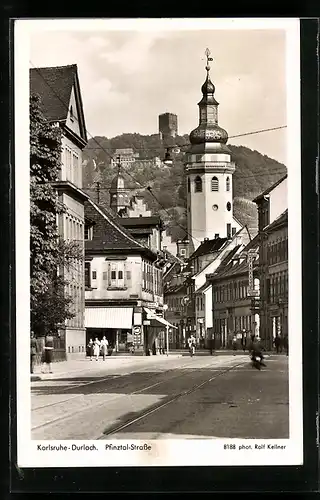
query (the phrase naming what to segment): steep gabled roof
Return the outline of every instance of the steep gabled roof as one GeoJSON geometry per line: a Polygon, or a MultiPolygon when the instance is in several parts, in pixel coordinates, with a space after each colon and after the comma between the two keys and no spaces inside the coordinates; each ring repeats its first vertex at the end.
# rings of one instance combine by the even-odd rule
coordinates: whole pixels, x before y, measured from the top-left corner
{"type": "Polygon", "coordinates": [[[85,217],[94,222],[93,236],[92,240],[85,240],[85,249],[86,253],[107,253],[119,251],[127,251],[147,254],[151,259],[156,260],[157,255],[148,248],[136,241],[127,230],[118,224],[103,207],[94,203],[91,199],[85,202],[85,217]]]}
{"type": "MultiPolygon", "coordinates": [[[[243,274],[248,272],[248,263],[246,257],[247,252],[250,250],[254,250],[258,251],[259,247],[259,239],[257,235],[252,241],[250,241],[246,247],[241,250],[236,258],[241,257],[245,259],[241,262],[235,264],[235,258],[230,257],[224,262],[222,262],[215,272],[211,275],[207,275],[207,279],[214,280],[218,280],[222,278],[228,278],[234,276],[243,274]]],[[[253,268],[254,270],[258,269],[259,261],[259,257],[257,257],[253,264],[253,268]]]]}
{"type": "Polygon", "coordinates": [[[253,202],[257,202],[258,201],[265,196],[266,196],[272,191],[282,182],[287,178],[287,174],[284,175],[284,176],[279,179],[279,180],[269,187],[262,193],[252,200],[253,202]]]}
{"type": "Polygon", "coordinates": [[[33,68],[30,69],[30,93],[39,95],[41,99],[41,108],[46,119],[51,122],[66,122],[68,114],[72,89],[74,86],[76,100],[78,107],[78,115],[79,125],[81,133],[81,137],[87,142],[87,138],[80,87],[78,76],[78,71],[76,63],[71,65],[51,67],[33,68]]]}
{"type": "Polygon", "coordinates": [[[223,238],[217,237],[219,238],[204,240],[200,245],[190,257],[189,260],[192,260],[203,255],[206,255],[215,253],[219,251],[224,245],[228,240],[228,238],[223,238]]]}
{"type": "Polygon", "coordinates": [[[288,223],[288,209],[286,209],[283,213],[278,216],[275,220],[263,229],[264,232],[270,232],[288,223]]]}

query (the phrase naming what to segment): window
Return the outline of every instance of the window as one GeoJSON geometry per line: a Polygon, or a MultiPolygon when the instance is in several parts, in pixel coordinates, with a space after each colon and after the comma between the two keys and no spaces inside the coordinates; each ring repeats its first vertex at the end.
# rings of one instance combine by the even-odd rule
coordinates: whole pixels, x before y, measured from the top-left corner
{"type": "Polygon", "coordinates": [[[202,192],[202,181],[200,177],[198,175],[195,179],[194,184],[195,182],[195,192],[202,192]]]}
{"type": "Polygon", "coordinates": [[[228,239],[231,238],[231,224],[229,223],[227,223],[227,237],[228,239]]]}
{"type": "Polygon", "coordinates": [[[85,262],[85,288],[90,288],[91,286],[90,273],[91,267],[91,263],[89,262],[85,262]]]}
{"type": "Polygon", "coordinates": [[[181,249],[180,252],[181,256],[185,256],[186,254],[186,249],[181,249]]]}
{"type": "Polygon", "coordinates": [[[123,280],[123,271],[121,270],[119,271],[118,272],[118,278],[119,280],[123,280]]]}
{"type": "Polygon", "coordinates": [[[92,280],[96,280],[97,276],[97,272],[96,271],[92,271],[92,280]]]}
{"type": "Polygon", "coordinates": [[[116,271],[114,270],[112,271],[111,272],[111,279],[112,281],[116,280],[116,271]]]}
{"type": "Polygon", "coordinates": [[[236,233],[236,228],[234,227],[232,227],[232,235],[233,237],[236,233]]]}
{"type": "Polygon", "coordinates": [[[93,236],[93,226],[91,225],[85,224],[84,235],[84,239],[87,240],[92,240],[93,236]]]}
{"type": "Polygon", "coordinates": [[[217,177],[213,177],[211,181],[211,191],[219,191],[219,181],[217,177]]]}
{"type": "Polygon", "coordinates": [[[72,178],[70,179],[74,184],[78,185],[79,179],[78,180],[79,166],[79,158],[77,154],[73,152],[72,155],[72,178]]]}
{"type": "Polygon", "coordinates": [[[187,189],[189,193],[190,191],[190,186],[191,182],[190,184],[190,179],[188,176],[187,185],[187,189]]]}
{"type": "Polygon", "coordinates": [[[72,154],[71,150],[67,147],[65,149],[65,160],[66,166],[65,164],[66,170],[66,180],[71,180],[72,172],[71,174],[72,164],[72,154]]]}
{"type": "Polygon", "coordinates": [[[230,191],[230,179],[231,178],[227,177],[226,182],[226,191],[230,191]]]}
{"type": "Polygon", "coordinates": [[[108,278],[108,274],[107,271],[104,271],[103,274],[103,279],[105,282],[108,278]]]}
{"type": "Polygon", "coordinates": [[[231,203],[229,202],[227,202],[226,209],[227,207],[227,211],[231,211],[231,203]]]}

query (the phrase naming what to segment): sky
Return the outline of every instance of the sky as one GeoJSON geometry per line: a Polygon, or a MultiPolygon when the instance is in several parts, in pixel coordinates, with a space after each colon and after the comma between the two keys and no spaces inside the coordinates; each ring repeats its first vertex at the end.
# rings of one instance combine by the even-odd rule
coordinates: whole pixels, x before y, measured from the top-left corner
{"type": "MultiPolygon", "coordinates": [[[[219,124],[228,131],[229,136],[248,133],[263,129],[287,125],[286,51],[284,30],[276,29],[225,30],[209,29],[177,30],[173,29],[145,30],[107,30],[100,26],[95,30],[59,30],[58,20],[56,28],[49,31],[38,29],[30,33],[30,67],[38,67],[77,64],[87,129],[90,136],[102,136],[111,137],[125,133],[153,134],[158,132],[158,115],[165,112],[178,114],[178,135],[189,134],[198,124],[198,103],[201,98],[201,87],[205,79],[205,50],[208,46],[214,60],[211,64],[211,78],[216,88],[215,96],[219,104],[219,124]]],[[[287,138],[286,129],[282,129],[228,140],[231,144],[247,146],[286,164],[287,138]]]]}

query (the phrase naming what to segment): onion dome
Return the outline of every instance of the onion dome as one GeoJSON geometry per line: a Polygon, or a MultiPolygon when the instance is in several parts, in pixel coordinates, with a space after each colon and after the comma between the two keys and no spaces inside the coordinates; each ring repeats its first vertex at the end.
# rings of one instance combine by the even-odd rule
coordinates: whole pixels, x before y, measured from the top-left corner
{"type": "Polygon", "coordinates": [[[191,144],[214,143],[226,144],[228,140],[228,135],[226,131],[217,124],[200,124],[197,128],[192,131],[189,136],[190,142],[191,144]]]}
{"type": "Polygon", "coordinates": [[[208,95],[209,94],[214,94],[215,90],[215,86],[214,85],[211,81],[208,73],[206,80],[203,85],[202,84],[201,90],[204,96],[208,95]]]}

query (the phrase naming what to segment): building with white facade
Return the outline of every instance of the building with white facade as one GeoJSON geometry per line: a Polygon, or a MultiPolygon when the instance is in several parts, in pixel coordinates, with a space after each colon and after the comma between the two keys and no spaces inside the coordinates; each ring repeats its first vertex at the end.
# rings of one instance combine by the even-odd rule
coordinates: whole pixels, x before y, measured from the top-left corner
{"type": "Polygon", "coordinates": [[[130,166],[133,163],[139,158],[139,153],[135,152],[132,148],[118,148],[120,149],[116,149],[111,159],[111,165],[114,166],[118,166],[119,164],[126,167],[130,166]]]}
{"type": "Polygon", "coordinates": [[[236,164],[232,161],[230,148],[226,145],[228,138],[228,133],[218,125],[218,103],[214,97],[215,87],[210,78],[210,67],[208,63],[206,67],[207,77],[201,89],[203,96],[199,103],[199,126],[191,132],[189,137],[191,145],[186,154],[185,168],[187,177],[187,220],[188,232],[192,237],[190,241],[190,253],[198,247],[205,238],[209,239],[231,237],[240,229],[241,225],[233,216],[233,183],[232,179],[236,164]]]}
{"type": "Polygon", "coordinates": [[[58,215],[59,234],[64,240],[78,242],[82,256],[76,261],[68,272],[64,271],[66,279],[69,283],[67,293],[72,297],[74,318],[66,321],[65,327],[60,330],[60,338],[56,339],[56,358],[76,357],[85,351],[84,300],[84,203],[89,197],[82,191],[82,152],[87,143],[87,138],[77,66],[76,64],[65,66],[37,68],[30,69],[30,93],[39,95],[41,99],[41,108],[46,119],[62,129],[62,150],[60,180],[52,184],[56,187],[59,200],[65,208],[65,213],[58,215]]]}

